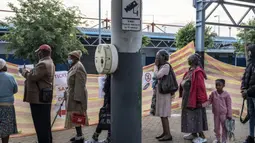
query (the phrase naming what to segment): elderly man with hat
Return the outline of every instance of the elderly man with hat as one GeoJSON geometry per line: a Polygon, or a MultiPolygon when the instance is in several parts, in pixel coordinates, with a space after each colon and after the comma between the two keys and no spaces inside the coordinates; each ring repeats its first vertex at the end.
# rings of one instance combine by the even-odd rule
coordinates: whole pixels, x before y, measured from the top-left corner
{"type": "Polygon", "coordinates": [[[83,143],[84,141],[82,130],[81,126],[84,125],[88,124],[87,115],[87,91],[86,87],[87,75],[86,71],[83,65],[80,61],[81,55],[82,57],[82,52],[78,50],[79,51],[74,51],[70,53],[69,54],[68,62],[70,66],[70,68],[68,72],[67,80],[68,88],[65,93],[66,104],[67,116],[66,114],[65,128],[69,129],[75,127],[77,134],[76,136],[70,139],[71,142],[76,143],[83,143]],[[75,115],[77,115],[84,118],[85,122],[81,123],[75,122],[73,119],[75,115]]]}
{"type": "Polygon", "coordinates": [[[52,143],[51,122],[51,105],[53,93],[53,84],[55,72],[55,66],[52,59],[51,58],[51,47],[48,45],[44,44],[39,47],[35,52],[37,55],[39,59],[39,61],[31,71],[30,71],[26,69],[22,69],[22,74],[26,80],[25,82],[24,101],[30,103],[30,106],[33,120],[35,129],[37,134],[38,142],[41,143],[52,143]]]}

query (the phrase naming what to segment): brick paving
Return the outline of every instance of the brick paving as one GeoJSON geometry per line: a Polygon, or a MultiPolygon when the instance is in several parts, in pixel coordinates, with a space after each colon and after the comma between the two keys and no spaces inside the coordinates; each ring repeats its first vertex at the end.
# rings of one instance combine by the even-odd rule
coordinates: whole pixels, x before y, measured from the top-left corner
{"type": "MultiPolygon", "coordinates": [[[[161,133],[162,133],[162,129],[161,125],[160,118],[149,116],[148,117],[144,117],[142,120],[142,143],[155,143],[159,142],[154,137],[161,133]]],[[[173,141],[169,142],[164,142],[167,143],[190,143],[190,141],[186,141],[182,139],[184,134],[180,132],[180,111],[175,111],[170,119],[170,124],[171,132],[173,136],[173,141]]],[[[71,137],[75,135],[75,131],[73,130],[67,130],[63,131],[53,132],[54,143],[68,143],[68,141],[71,137]]],[[[236,137],[236,141],[233,142],[236,143],[240,143],[244,140],[248,133],[248,124],[244,125],[241,124],[238,118],[236,118],[236,129],[235,133],[236,137]]],[[[213,115],[212,115],[210,110],[206,112],[208,115],[209,131],[205,132],[206,135],[208,139],[208,143],[209,143],[213,142],[214,138],[213,127],[213,115]]],[[[10,142],[13,143],[32,143],[36,142],[36,136],[27,136],[29,137],[13,138],[12,138],[10,142]]],[[[90,139],[92,135],[95,130],[96,126],[92,126],[88,127],[85,127],[83,130],[86,139],[90,139]]],[[[107,135],[104,131],[100,137],[100,139],[104,139],[107,135]]]]}

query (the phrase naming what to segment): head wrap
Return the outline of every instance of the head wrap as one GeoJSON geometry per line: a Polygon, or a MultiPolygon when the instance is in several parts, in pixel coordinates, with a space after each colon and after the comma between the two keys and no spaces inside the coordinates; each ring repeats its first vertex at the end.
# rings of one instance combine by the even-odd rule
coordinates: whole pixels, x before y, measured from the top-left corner
{"type": "Polygon", "coordinates": [[[195,53],[196,54],[192,54],[189,58],[191,60],[192,64],[196,65],[197,66],[201,66],[199,67],[203,68],[201,61],[201,56],[199,54],[195,53]]]}
{"type": "Polygon", "coordinates": [[[6,65],[6,61],[5,60],[0,58],[0,70],[2,70],[6,65]]]}
{"type": "MultiPolygon", "coordinates": [[[[188,58],[191,60],[192,64],[193,64],[200,67],[203,71],[204,70],[204,66],[203,68],[201,61],[201,56],[198,54],[196,53],[192,55],[188,58]]],[[[207,79],[206,73],[205,75],[205,79],[207,79]]]]}
{"type": "Polygon", "coordinates": [[[161,50],[159,50],[157,54],[161,55],[164,59],[166,61],[170,60],[169,59],[169,55],[167,51],[163,49],[161,50]]]}
{"type": "Polygon", "coordinates": [[[76,50],[69,53],[69,55],[76,57],[78,59],[80,59],[82,55],[82,52],[80,50],[76,50]]]}

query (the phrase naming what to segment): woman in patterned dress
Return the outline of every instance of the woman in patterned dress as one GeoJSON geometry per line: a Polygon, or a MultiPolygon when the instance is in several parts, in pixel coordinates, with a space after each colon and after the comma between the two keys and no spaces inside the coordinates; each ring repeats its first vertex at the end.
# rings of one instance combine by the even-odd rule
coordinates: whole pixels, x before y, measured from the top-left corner
{"type": "Polygon", "coordinates": [[[0,60],[0,92],[1,90],[0,99],[0,138],[2,139],[2,143],[8,143],[9,141],[9,137],[10,135],[18,133],[17,128],[15,111],[14,104],[14,94],[17,93],[18,89],[17,83],[13,76],[7,73],[7,68],[5,60],[1,59],[0,60]]]}
{"type": "Polygon", "coordinates": [[[205,84],[204,80],[206,79],[206,75],[204,71],[202,65],[201,67],[200,56],[197,54],[193,54],[188,58],[188,62],[190,66],[189,71],[185,73],[182,83],[181,81],[180,90],[180,97],[182,97],[182,108],[181,127],[181,131],[184,133],[188,133],[190,134],[184,136],[184,139],[189,140],[193,140],[193,142],[197,143],[202,143],[207,141],[203,132],[204,131],[208,130],[207,117],[206,113],[206,109],[202,107],[202,104],[206,102],[207,98],[205,84]]]}

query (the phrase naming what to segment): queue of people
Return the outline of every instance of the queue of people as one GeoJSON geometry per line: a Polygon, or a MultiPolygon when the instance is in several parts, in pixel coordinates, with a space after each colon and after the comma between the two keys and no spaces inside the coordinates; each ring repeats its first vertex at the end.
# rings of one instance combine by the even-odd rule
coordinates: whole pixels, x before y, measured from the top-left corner
{"type": "MultiPolygon", "coordinates": [[[[179,87],[179,94],[182,99],[182,103],[181,108],[182,108],[181,119],[181,132],[189,134],[183,136],[184,140],[190,140],[194,143],[203,143],[208,142],[203,132],[208,130],[208,126],[206,110],[206,106],[212,104],[213,108],[214,120],[215,143],[226,143],[227,139],[227,130],[225,124],[225,120],[232,120],[232,108],[230,95],[225,91],[223,89],[225,85],[225,79],[216,79],[215,84],[216,90],[211,93],[209,99],[207,97],[205,82],[207,77],[203,68],[201,64],[201,57],[197,54],[193,54],[188,58],[189,70],[185,73],[183,78],[179,87]]],[[[168,119],[171,115],[171,98],[173,97],[174,93],[170,91],[166,94],[159,90],[160,86],[162,86],[160,83],[168,79],[163,76],[170,76],[170,73],[173,72],[171,66],[168,62],[169,55],[166,51],[160,50],[156,56],[154,74],[152,85],[153,91],[153,95],[151,108],[151,114],[157,116],[161,117],[162,124],[163,128],[163,134],[155,138],[159,141],[169,141],[174,140],[170,133],[168,119]]],[[[171,84],[175,82],[176,78],[172,78],[171,84]]]]}
{"type": "MultiPolygon", "coordinates": [[[[171,91],[165,88],[173,85],[177,81],[175,75],[170,63],[168,63],[169,59],[168,51],[163,50],[159,50],[156,56],[153,81],[153,97],[151,114],[161,118],[163,133],[155,138],[159,141],[172,141],[173,139],[170,131],[169,122],[169,117],[171,117],[171,103],[176,91],[179,88],[179,94],[182,99],[181,110],[181,132],[189,134],[183,136],[184,140],[190,140],[195,143],[201,143],[208,142],[203,132],[208,130],[208,124],[207,120],[206,107],[212,104],[212,111],[214,115],[214,121],[215,143],[227,143],[227,129],[225,126],[225,122],[232,119],[232,103],[231,98],[228,92],[224,90],[225,84],[225,79],[217,79],[215,82],[216,89],[207,97],[205,82],[207,78],[206,74],[201,63],[201,57],[197,54],[191,55],[188,59],[189,69],[184,75],[179,87],[171,87],[171,91]]],[[[52,143],[51,124],[51,104],[53,96],[53,84],[55,72],[55,66],[51,58],[51,47],[48,45],[41,45],[35,52],[40,60],[31,71],[24,67],[20,71],[25,79],[24,102],[29,102],[35,129],[37,134],[38,143],[52,143]]],[[[66,129],[76,128],[76,135],[69,140],[73,143],[83,143],[84,139],[82,131],[82,125],[88,125],[87,108],[88,93],[86,88],[87,76],[86,70],[80,60],[82,53],[81,51],[74,51],[69,53],[68,62],[70,66],[67,81],[68,87],[65,93],[66,108],[67,112],[65,124],[66,129]],[[74,120],[78,118],[82,120],[74,120]]],[[[3,143],[8,143],[10,135],[18,133],[17,128],[14,104],[14,94],[18,92],[18,86],[13,76],[7,73],[6,61],[0,58],[0,88],[2,92],[0,96],[0,137],[3,143]]],[[[241,87],[243,98],[247,99],[250,119],[250,133],[244,143],[254,143],[255,107],[255,98],[253,95],[255,91],[255,76],[254,72],[255,58],[255,45],[248,46],[249,59],[249,63],[245,71],[241,87]]],[[[111,75],[106,75],[103,91],[105,93],[103,106],[100,110],[99,117],[99,123],[89,143],[93,143],[98,142],[98,138],[102,130],[108,130],[108,135],[107,139],[101,142],[107,143],[111,142],[110,120],[111,116],[110,109],[111,105],[110,100],[111,90],[111,75]]]]}

